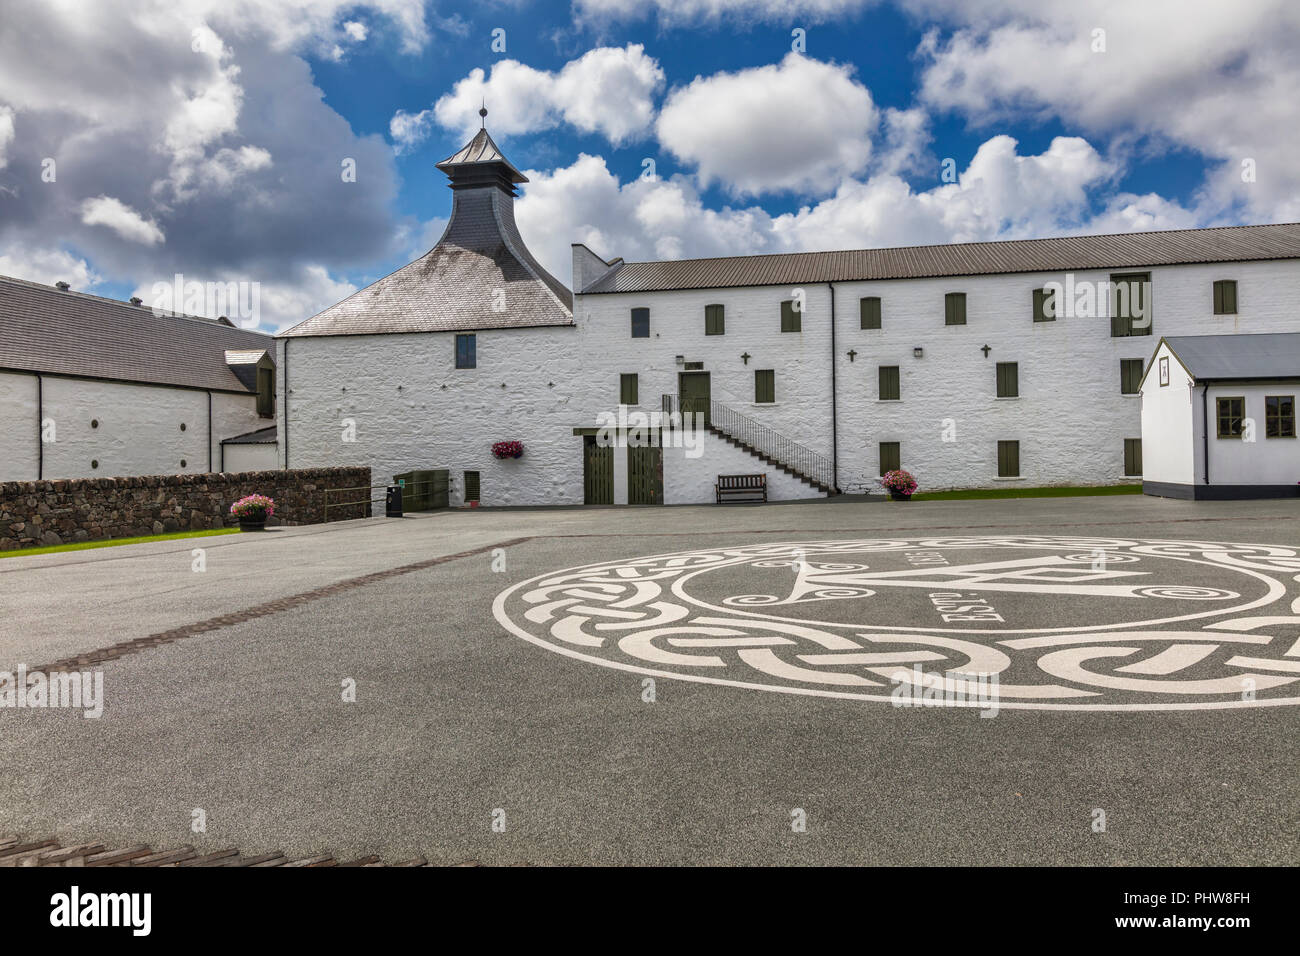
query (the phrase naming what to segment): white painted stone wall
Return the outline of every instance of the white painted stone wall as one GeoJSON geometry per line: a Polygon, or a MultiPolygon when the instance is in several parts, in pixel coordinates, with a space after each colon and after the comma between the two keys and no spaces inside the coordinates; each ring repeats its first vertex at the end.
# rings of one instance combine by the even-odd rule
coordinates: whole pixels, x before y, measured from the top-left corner
{"type": "Polygon", "coordinates": [[[687,504],[716,501],[714,487],[718,474],[765,474],[769,501],[800,500],[823,497],[823,493],[801,480],[759,459],[711,433],[701,432],[703,439],[700,457],[694,457],[684,446],[664,447],[664,504],[687,504]]]}
{"type": "Polygon", "coordinates": [[[463,501],[463,471],[479,470],[482,505],[581,504],[583,500],[583,439],[573,428],[596,426],[587,364],[579,360],[577,329],[561,328],[489,330],[476,333],[477,368],[455,369],[453,333],[437,333],[291,338],[277,341],[280,411],[280,462],[295,468],[334,465],[369,465],[376,485],[390,482],[394,475],[412,470],[444,468],[451,470],[451,504],[463,501]],[[491,456],[492,443],[518,439],[525,445],[523,458],[499,460],[491,456]]]}
{"type": "Polygon", "coordinates": [[[1200,398],[1199,389],[1191,388],[1191,379],[1178,361],[1171,356],[1167,346],[1161,346],[1156,356],[1157,364],[1149,373],[1143,385],[1141,401],[1144,479],[1148,481],[1191,486],[1196,481],[1197,457],[1200,453],[1198,420],[1200,398]],[[1169,384],[1162,387],[1159,382],[1159,360],[1162,356],[1169,359],[1169,384]]]}
{"type": "MultiPolygon", "coordinates": [[[[277,342],[282,465],[287,441],[289,466],[370,465],[377,485],[408,469],[450,468],[453,505],[461,501],[463,471],[479,470],[483,505],[578,504],[583,501],[582,440],[573,429],[599,426],[601,414],[618,414],[620,372],[639,374],[639,411],[659,411],[662,394],[677,394],[681,362],[702,362],[711,376],[712,398],[824,455],[832,454],[830,288],[807,284],[801,333],[781,333],[779,303],[793,293],[786,287],[575,296],[575,328],[478,331],[476,370],[454,369],[454,333],[296,338],[277,342]],[[775,370],[776,403],[753,403],[756,369],[775,370]],[[505,438],[522,440],[526,456],[516,462],[492,459],[489,445],[505,438]],[[726,334],[705,336],[704,305],[726,305],[726,334]],[[650,339],[631,339],[630,311],[650,308],[650,339]],[[355,422],[355,441],[344,441],[345,419],[355,422]]],[[[1097,318],[1061,317],[1050,323],[1032,323],[1032,291],[1062,274],[967,277],[836,284],[836,370],[838,380],[840,485],[846,491],[877,490],[879,441],[900,441],[902,465],[916,474],[923,490],[1005,485],[996,475],[998,439],[1020,440],[1021,485],[1110,484],[1134,480],[1123,475],[1123,439],[1142,437],[1141,399],[1120,393],[1120,359],[1149,359],[1162,335],[1295,331],[1294,303],[1300,300],[1300,261],[1153,267],[1153,335],[1112,339],[1104,302],[1097,318]],[[1239,315],[1212,315],[1212,281],[1237,279],[1239,315]],[[1020,397],[997,399],[995,369],[999,360],[1019,363],[1020,397]],[[860,330],[858,299],[866,295],[882,296],[882,330],[860,330]],[[878,401],[878,366],[900,366],[901,400],[878,401]],[[967,326],[944,326],[944,293],[967,293],[967,326]],[[955,429],[955,441],[943,441],[945,422],[955,429]]],[[[665,454],[666,500],[712,501],[712,482],[722,468],[704,470],[665,454]]],[[[758,459],[733,449],[742,459],[726,471],[752,472],[764,467],[758,459]]],[[[616,501],[626,501],[626,466],[616,457],[616,501]]],[[[1110,272],[1077,273],[1075,281],[1108,281],[1110,272]]]]}
{"type": "MultiPolygon", "coordinates": [[[[209,446],[208,393],[204,391],[43,375],[42,417],[53,424],[54,441],[44,444],[43,478],[106,477],[204,472],[219,466],[220,440],[269,425],[272,420],[257,417],[255,396],[212,392],[212,440],[209,446]]],[[[0,405],[5,419],[0,431],[0,480],[36,480],[38,464],[38,443],[35,375],[0,372],[0,405]]]]}
{"type": "MultiPolygon", "coordinates": [[[[923,489],[1003,486],[997,475],[997,440],[1020,440],[1021,485],[1123,483],[1123,439],[1141,437],[1140,399],[1120,392],[1120,359],[1151,357],[1160,336],[1295,331],[1294,303],[1300,296],[1300,261],[1152,267],[1153,335],[1112,339],[1108,315],[1032,323],[1032,290],[1065,277],[1058,273],[836,283],[836,372],[838,377],[840,484],[846,491],[868,488],[879,472],[878,442],[900,441],[902,465],[916,474],[923,489]],[[1219,278],[1238,280],[1239,315],[1213,316],[1211,283],[1219,278]],[[1019,363],[1020,398],[996,398],[996,362],[1019,363]],[[869,294],[882,297],[882,330],[860,330],[858,299],[869,294]],[[878,401],[878,366],[900,367],[900,402],[878,401]],[[944,326],[944,294],[959,291],[967,294],[967,325],[944,326]],[[947,420],[956,428],[956,442],[942,440],[947,420]]],[[[793,291],[785,287],[578,296],[574,309],[584,337],[596,341],[584,351],[605,361],[610,391],[616,394],[619,371],[640,371],[642,404],[657,404],[660,391],[676,391],[676,355],[703,363],[713,378],[713,397],[826,455],[831,454],[829,290],[809,284],[801,333],[780,333],[779,302],[793,291]],[[753,404],[753,369],[776,370],[776,406],[753,404]],[[726,305],[726,335],[704,335],[704,304],[726,305]],[[630,339],[630,309],[650,307],[651,339],[630,339]]],[[[1075,273],[1075,282],[1109,280],[1110,271],[1075,273]]]]}

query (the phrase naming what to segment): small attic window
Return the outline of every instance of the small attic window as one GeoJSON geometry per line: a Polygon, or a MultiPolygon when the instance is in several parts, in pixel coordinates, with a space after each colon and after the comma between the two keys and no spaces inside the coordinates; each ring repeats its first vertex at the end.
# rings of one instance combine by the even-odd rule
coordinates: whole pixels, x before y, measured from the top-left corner
{"type": "Polygon", "coordinates": [[[275,396],[274,369],[269,367],[259,367],[257,371],[257,411],[259,416],[267,418],[275,417],[275,396]]]}

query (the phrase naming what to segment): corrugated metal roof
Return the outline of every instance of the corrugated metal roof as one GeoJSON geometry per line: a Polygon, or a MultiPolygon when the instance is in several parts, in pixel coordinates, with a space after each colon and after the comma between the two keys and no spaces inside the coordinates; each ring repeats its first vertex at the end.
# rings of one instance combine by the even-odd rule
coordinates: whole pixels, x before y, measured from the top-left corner
{"type": "Polygon", "coordinates": [[[25,280],[0,276],[0,367],[31,371],[238,392],[252,391],[226,365],[226,350],[266,350],[274,347],[270,335],[229,326],[215,320],[163,312],[102,297],[58,289],[25,280]]]}
{"type": "Polygon", "coordinates": [[[1166,337],[1161,339],[1196,380],[1300,379],[1300,332],[1294,333],[1261,333],[1166,337]]]}
{"type": "Polygon", "coordinates": [[[671,261],[627,262],[579,291],[585,294],[616,293],[994,274],[1125,268],[1178,264],[1300,258],[1300,223],[1165,231],[842,251],[777,254],[671,261]]]}
{"type": "Polygon", "coordinates": [[[501,189],[490,185],[454,191],[453,214],[444,235],[429,253],[280,335],[288,337],[479,330],[572,325],[572,294],[531,256],[515,225],[512,198],[501,189]]]}

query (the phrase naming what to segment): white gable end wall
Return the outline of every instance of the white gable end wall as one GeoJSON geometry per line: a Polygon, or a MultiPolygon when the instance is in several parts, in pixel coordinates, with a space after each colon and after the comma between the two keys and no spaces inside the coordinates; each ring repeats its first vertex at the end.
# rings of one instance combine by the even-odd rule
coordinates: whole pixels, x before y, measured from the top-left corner
{"type": "Polygon", "coordinates": [[[1178,360],[1171,355],[1167,346],[1162,344],[1155,358],[1155,367],[1151,369],[1143,385],[1141,400],[1144,481],[1178,485],[1189,485],[1196,481],[1199,432],[1197,425],[1200,399],[1199,391],[1193,390],[1191,380],[1178,360]],[[1169,385],[1160,386],[1159,371],[1161,358],[1168,360],[1169,372],[1169,385]]]}

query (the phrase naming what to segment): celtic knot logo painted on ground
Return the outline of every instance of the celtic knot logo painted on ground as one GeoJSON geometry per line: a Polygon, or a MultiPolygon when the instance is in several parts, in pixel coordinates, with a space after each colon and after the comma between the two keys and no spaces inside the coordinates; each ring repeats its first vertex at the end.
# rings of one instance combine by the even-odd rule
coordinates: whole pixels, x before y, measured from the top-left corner
{"type": "Polygon", "coordinates": [[[1275,706],[1300,702],[1300,550],[1280,546],[1062,536],[1001,535],[770,543],[639,557],[556,571],[517,584],[496,597],[493,613],[508,632],[569,657],[632,672],[782,693],[889,701],[894,687],[930,673],[959,690],[967,674],[995,675],[1001,708],[1072,710],[1167,710],[1275,706]]]}

